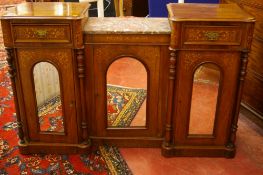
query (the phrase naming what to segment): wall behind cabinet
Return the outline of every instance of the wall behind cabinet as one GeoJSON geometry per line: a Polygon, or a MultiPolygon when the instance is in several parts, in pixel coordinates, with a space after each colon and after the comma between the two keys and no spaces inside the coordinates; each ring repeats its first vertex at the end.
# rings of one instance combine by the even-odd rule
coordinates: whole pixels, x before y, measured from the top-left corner
{"type": "Polygon", "coordinates": [[[250,110],[255,114],[261,119],[263,120],[263,64],[263,50],[262,52],[263,44],[263,0],[224,0],[223,3],[236,3],[241,6],[244,10],[248,12],[256,18],[254,34],[251,51],[250,51],[248,64],[247,71],[247,75],[245,81],[242,102],[243,106],[250,110]]]}

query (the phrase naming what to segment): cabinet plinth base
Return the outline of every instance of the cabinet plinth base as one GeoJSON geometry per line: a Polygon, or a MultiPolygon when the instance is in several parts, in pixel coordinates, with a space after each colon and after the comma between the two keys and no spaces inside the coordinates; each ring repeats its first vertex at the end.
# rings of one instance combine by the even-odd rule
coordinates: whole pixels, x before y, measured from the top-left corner
{"type": "Polygon", "coordinates": [[[101,145],[106,144],[113,145],[119,147],[145,147],[143,148],[151,147],[155,147],[160,148],[161,144],[162,144],[163,140],[162,138],[156,138],[152,137],[148,138],[149,137],[144,138],[140,138],[136,137],[137,138],[121,137],[91,137],[92,146],[93,145],[101,145]]]}
{"type": "Polygon", "coordinates": [[[232,158],[234,157],[236,152],[235,148],[228,148],[225,146],[168,146],[162,145],[162,155],[165,157],[170,157],[179,156],[177,157],[185,156],[189,156],[194,157],[192,156],[203,157],[221,157],[232,158]]]}
{"type": "Polygon", "coordinates": [[[51,154],[72,154],[89,153],[90,149],[90,144],[75,144],[57,143],[52,143],[34,142],[29,142],[31,143],[21,144],[19,142],[19,150],[21,154],[32,154],[36,153],[51,154]]]}

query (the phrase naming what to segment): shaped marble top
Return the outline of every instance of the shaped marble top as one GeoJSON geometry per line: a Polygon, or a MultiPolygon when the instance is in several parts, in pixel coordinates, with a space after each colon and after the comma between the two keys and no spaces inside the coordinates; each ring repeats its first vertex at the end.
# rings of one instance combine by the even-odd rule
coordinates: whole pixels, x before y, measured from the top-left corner
{"type": "Polygon", "coordinates": [[[170,34],[171,32],[170,26],[169,23],[168,18],[150,18],[128,17],[110,17],[100,18],[92,17],[88,19],[84,29],[85,34],[170,34]]]}

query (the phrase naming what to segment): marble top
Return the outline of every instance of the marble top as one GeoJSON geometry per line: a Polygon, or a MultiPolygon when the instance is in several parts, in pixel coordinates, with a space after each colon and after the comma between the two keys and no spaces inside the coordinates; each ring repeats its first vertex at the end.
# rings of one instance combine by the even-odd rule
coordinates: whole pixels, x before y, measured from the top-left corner
{"type": "Polygon", "coordinates": [[[168,18],[151,18],[129,17],[108,17],[102,18],[90,17],[87,22],[84,28],[84,32],[87,34],[170,34],[171,32],[170,26],[169,23],[168,18]]]}

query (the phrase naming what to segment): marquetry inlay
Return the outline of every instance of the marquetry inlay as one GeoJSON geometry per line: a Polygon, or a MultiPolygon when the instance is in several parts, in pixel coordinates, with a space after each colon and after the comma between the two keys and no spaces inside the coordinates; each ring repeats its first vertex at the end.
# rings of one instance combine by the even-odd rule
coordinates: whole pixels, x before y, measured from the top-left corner
{"type": "Polygon", "coordinates": [[[193,66],[194,66],[197,59],[201,59],[202,55],[198,52],[183,52],[182,55],[185,59],[184,60],[184,69],[187,71],[191,70],[192,68],[193,70],[193,66]]]}
{"type": "Polygon", "coordinates": [[[74,43],[75,47],[80,48],[84,47],[83,46],[83,34],[81,21],[75,21],[73,22],[74,38],[74,43]]]}
{"type": "Polygon", "coordinates": [[[230,26],[226,27],[220,26],[185,26],[183,31],[185,31],[185,39],[184,44],[193,44],[190,42],[213,42],[216,44],[225,44],[236,45],[240,45],[241,39],[240,41],[241,32],[239,28],[241,27],[239,26],[230,26]]]}
{"type": "Polygon", "coordinates": [[[167,44],[168,41],[169,43],[169,35],[161,35],[163,34],[157,35],[146,35],[148,34],[142,35],[131,34],[127,35],[121,35],[121,36],[114,34],[97,34],[92,36],[91,34],[85,36],[85,40],[84,38],[86,44],[90,43],[92,40],[92,43],[132,43],[150,43],[154,45],[163,44],[167,44]]]}
{"type": "MultiPolygon", "coordinates": [[[[254,29],[254,25],[250,25],[249,29],[248,30],[248,40],[247,38],[246,48],[249,49],[251,48],[253,37],[254,29]]],[[[261,29],[263,29],[263,23],[261,23],[261,29]]]]}
{"type": "MultiPolygon", "coordinates": [[[[237,53],[233,52],[224,53],[220,52],[207,52],[193,51],[189,51],[187,52],[183,52],[182,51],[181,56],[184,57],[184,69],[187,71],[192,70],[196,65],[200,64],[205,61],[207,62],[206,60],[210,60],[209,62],[213,62],[213,63],[218,65],[223,64],[227,67],[231,68],[231,64],[232,66],[234,63],[234,59],[229,59],[237,56],[237,53]]],[[[219,67],[221,67],[220,65],[219,67]]]]}
{"type": "Polygon", "coordinates": [[[104,57],[114,59],[116,59],[121,56],[123,57],[127,56],[136,58],[140,59],[141,58],[147,58],[147,62],[150,63],[155,63],[156,57],[157,59],[160,55],[160,51],[158,47],[152,47],[146,46],[142,48],[144,49],[140,49],[140,47],[131,47],[127,46],[126,48],[116,46],[116,50],[119,49],[118,52],[105,52],[106,49],[109,49],[113,47],[111,46],[105,46],[102,48],[103,47],[98,47],[95,49],[94,50],[94,56],[95,54],[98,58],[102,58],[104,57]],[[152,54],[149,54],[150,53],[152,54]]]}
{"type": "Polygon", "coordinates": [[[14,38],[15,42],[62,42],[69,42],[71,41],[70,34],[71,34],[70,30],[70,26],[66,24],[67,25],[13,25],[14,31],[14,38]]]}
{"type": "MultiPolygon", "coordinates": [[[[71,59],[67,59],[69,58],[71,54],[71,50],[67,49],[48,49],[45,48],[41,49],[20,49],[17,51],[18,55],[21,59],[22,60],[28,60],[33,62],[34,59],[37,62],[44,60],[48,61],[49,60],[56,60],[56,64],[65,68],[68,68],[72,63],[71,59]]],[[[27,68],[28,65],[26,61],[22,61],[20,64],[21,67],[27,68]]]]}

